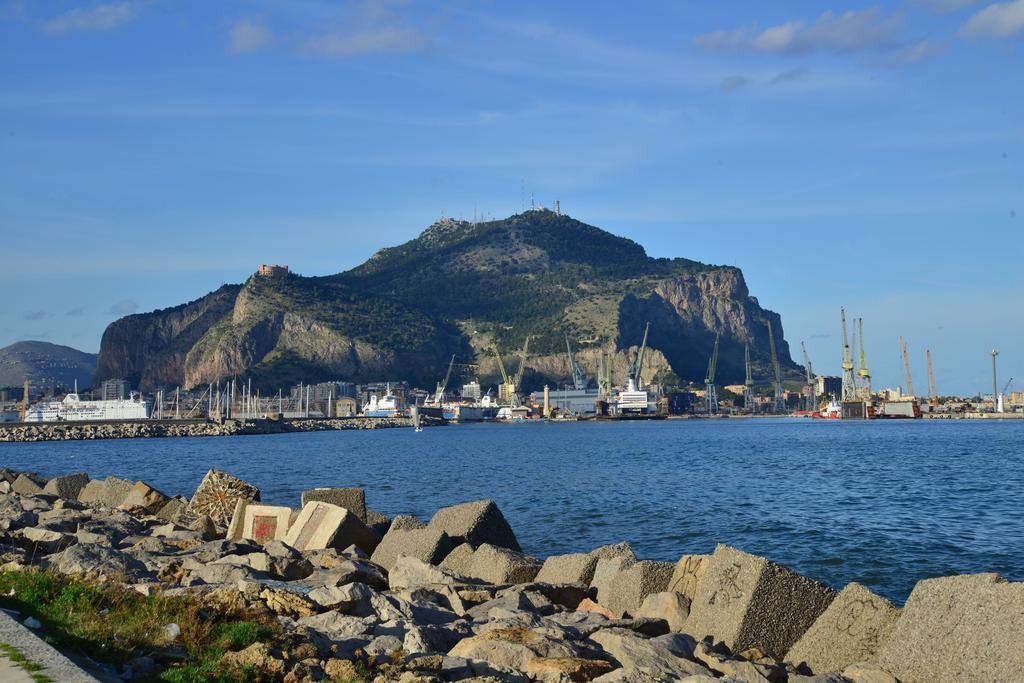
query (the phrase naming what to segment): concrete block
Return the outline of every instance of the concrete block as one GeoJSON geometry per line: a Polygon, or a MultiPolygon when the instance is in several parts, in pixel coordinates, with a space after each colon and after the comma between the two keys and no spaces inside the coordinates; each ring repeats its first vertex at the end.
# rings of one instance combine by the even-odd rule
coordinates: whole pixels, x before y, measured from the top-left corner
{"type": "MultiPolygon", "coordinates": [[[[240,538],[253,540],[262,543],[275,540],[282,541],[287,537],[289,529],[292,511],[290,507],[255,504],[244,504],[241,523],[240,538]]],[[[323,547],[337,547],[336,545],[329,543],[323,547]]],[[[304,549],[321,549],[318,547],[308,547],[304,549]]]]}
{"type": "Polygon", "coordinates": [[[90,479],[88,475],[84,473],[80,473],[56,477],[48,481],[43,488],[43,493],[57,496],[64,499],[73,500],[77,500],[80,493],[85,486],[89,483],[90,479]]]}
{"type": "Polygon", "coordinates": [[[591,551],[590,554],[600,559],[605,559],[625,556],[635,561],[637,559],[630,545],[626,540],[619,543],[602,546],[591,551]]]}
{"type": "Polygon", "coordinates": [[[410,515],[397,515],[391,522],[391,524],[388,530],[403,530],[424,529],[427,525],[419,519],[410,515]]]}
{"type": "Polygon", "coordinates": [[[185,516],[198,517],[207,514],[219,528],[225,529],[229,526],[236,502],[240,498],[255,502],[260,501],[260,492],[258,488],[238,478],[226,473],[211,469],[207,472],[184,512],[185,516]]]}
{"type": "Polygon", "coordinates": [[[118,506],[120,509],[129,510],[141,510],[148,514],[155,514],[170,500],[168,496],[150,486],[144,482],[138,481],[132,487],[128,494],[118,506]]]}
{"type": "Polygon", "coordinates": [[[80,492],[78,498],[81,502],[98,505],[110,508],[117,508],[129,494],[134,486],[134,482],[111,476],[109,476],[101,482],[93,480],[87,483],[80,492]]]}
{"type": "Polygon", "coordinates": [[[443,531],[450,537],[477,547],[485,543],[517,551],[521,549],[510,526],[493,500],[481,500],[442,508],[435,513],[428,526],[433,529],[443,531]]]}
{"type": "Polygon", "coordinates": [[[879,652],[877,664],[904,683],[941,683],[957,681],[1021,681],[1024,668],[1024,583],[1009,583],[998,574],[977,574],[923,580],[917,583],[906,603],[888,639],[879,652]]]}
{"type": "Polygon", "coordinates": [[[410,556],[429,564],[438,565],[458,543],[441,530],[428,528],[420,529],[391,529],[383,538],[371,555],[371,561],[384,568],[390,570],[400,556],[410,556]]]}
{"type": "Polygon", "coordinates": [[[472,562],[474,553],[474,549],[469,543],[463,543],[451,551],[438,566],[464,576],[468,576],[472,569],[472,562]]]}
{"type": "MultiPolygon", "coordinates": [[[[351,511],[328,503],[316,501],[305,504],[284,538],[285,543],[300,551],[314,550],[328,548],[344,549],[351,545],[355,545],[368,553],[373,552],[379,540],[375,533],[371,530],[351,511]]],[[[251,508],[256,506],[247,506],[245,511],[247,520],[251,508]]]]}
{"type": "Polygon", "coordinates": [[[46,479],[35,474],[31,473],[22,473],[16,478],[11,487],[13,492],[24,496],[40,494],[47,483],[46,479]]]}
{"type": "Polygon", "coordinates": [[[723,641],[734,653],[755,647],[780,659],[825,610],[837,594],[832,589],[767,560],[720,544],[710,559],[704,577],[699,583],[684,630],[698,639],[708,636],[723,641]]]}
{"type": "Polygon", "coordinates": [[[99,503],[105,490],[106,482],[103,480],[90,480],[79,493],[78,500],[84,503],[99,503]]]}
{"type": "Polygon", "coordinates": [[[301,492],[301,503],[303,507],[310,502],[326,502],[348,510],[356,515],[364,524],[368,524],[368,513],[365,500],[365,491],[361,488],[317,488],[301,492]]]}
{"type": "Polygon", "coordinates": [[[168,522],[172,521],[177,513],[182,510],[187,506],[188,501],[179,496],[168,500],[157,512],[155,516],[163,521],[168,522]]]}
{"type": "Polygon", "coordinates": [[[610,585],[615,576],[637,562],[631,550],[628,554],[605,557],[599,557],[595,567],[590,586],[596,600],[603,605],[610,594],[610,585]]]}
{"type": "Polygon", "coordinates": [[[555,584],[564,583],[580,583],[589,585],[594,575],[598,557],[592,554],[577,553],[570,554],[550,556],[545,561],[535,580],[538,582],[555,584]]]}
{"type": "Polygon", "coordinates": [[[663,619],[668,623],[670,630],[676,632],[681,631],[689,614],[690,600],[680,593],[668,591],[649,594],[644,600],[636,615],[640,619],[663,619]]]}
{"type": "Polygon", "coordinates": [[[645,560],[633,564],[613,576],[608,586],[608,595],[600,602],[620,617],[625,615],[636,616],[645,598],[649,595],[666,591],[675,567],[674,563],[649,561],[645,560]]]}
{"type": "Polygon", "coordinates": [[[676,565],[667,590],[681,594],[692,601],[696,594],[697,586],[704,575],[711,557],[710,555],[698,555],[690,554],[682,556],[676,565]]]}
{"type": "Polygon", "coordinates": [[[538,559],[510,549],[485,543],[476,549],[473,554],[468,576],[493,584],[510,584],[527,583],[533,581],[540,570],[542,562],[538,559]]]}
{"type": "Polygon", "coordinates": [[[841,671],[852,664],[872,660],[882,644],[886,642],[893,627],[899,617],[900,610],[887,601],[860,584],[850,582],[836,597],[822,614],[790,650],[785,659],[794,664],[806,663],[814,674],[841,671]]]}
{"type": "Polygon", "coordinates": [[[390,529],[392,522],[391,518],[383,514],[367,508],[366,519],[366,524],[377,533],[381,538],[390,529]]]}
{"type": "MultiPolygon", "coordinates": [[[[241,540],[243,536],[243,529],[245,510],[250,502],[244,498],[238,498],[235,502],[235,506],[225,536],[226,540],[241,540]]],[[[290,526],[291,519],[290,518],[288,526],[290,526]]]]}

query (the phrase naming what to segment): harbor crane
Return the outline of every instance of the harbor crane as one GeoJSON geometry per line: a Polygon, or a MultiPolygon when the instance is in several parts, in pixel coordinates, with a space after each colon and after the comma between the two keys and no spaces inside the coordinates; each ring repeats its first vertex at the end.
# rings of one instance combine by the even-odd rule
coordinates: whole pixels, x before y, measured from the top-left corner
{"type": "Polygon", "coordinates": [[[750,359],[749,342],[744,349],[745,370],[744,395],[744,408],[749,413],[755,413],[757,408],[754,398],[751,360],[750,359]]]}
{"type": "Polygon", "coordinates": [[[935,406],[939,405],[939,402],[933,368],[932,359],[930,350],[926,349],[926,358],[929,381],[929,387],[930,403],[935,406]]]}
{"type": "Polygon", "coordinates": [[[906,379],[907,395],[911,397],[915,396],[912,380],[906,342],[901,335],[899,341],[902,353],[902,357],[904,366],[906,379]]]}
{"type": "Polygon", "coordinates": [[[712,352],[710,357],[705,381],[706,395],[705,397],[706,411],[708,415],[714,415],[718,413],[719,408],[716,391],[715,382],[715,378],[719,347],[720,333],[716,331],[716,335],[712,352]]]}
{"type": "Polygon", "coordinates": [[[434,398],[434,405],[441,405],[443,401],[445,392],[452,375],[455,359],[455,355],[453,354],[450,361],[446,374],[442,382],[437,383],[434,398]]]}
{"type": "Polygon", "coordinates": [[[634,357],[629,369],[629,376],[634,382],[637,390],[642,389],[642,379],[641,375],[650,325],[647,321],[641,345],[637,353],[634,357]]]}
{"type": "Polygon", "coordinates": [[[805,368],[808,390],[806,407],[808,412],[813,412],[817,409],[816,392],[816,382],[811,363],[804,342],[801,340],[801,347],[805,368]]]}
{"type": "Polygon", "coordinates": [[[1013,377],[1011,377],[1006,383],[1001,391],[998,396],[997,408],[997,412],[1004,413],[1004,399],[1013,381],[1013,377]]]}
{"type": "Polygon", "coordinates": [[[576,361],[571,348],[568,335],[566,332],[565,337],[569,367],[572,375],[573,386],[575,390],[580,391],[587,389],[587,379],[579,363],[576,361]]]}
{"type": "Polygon", "coordinates": [[[997,393],[996,358],[999,353],[997,349],[993,349],[991,353],[992,359],[992,375],[993,397],[993,406],[995,406],[997,399],[997,393]]]}
{"type": "Polygon", "coordinates": [[[606,352],[602,350],[599,357],[598,376],[598,399],[606,401],[611,400],[610,359],[606,366],[606,352]]]}
{"type": "Polygon", "coordinates": [[[786,409],[784,390],[781,377],[781,370],[776,351],[773,332],[770,320],[768,322],[768,329],[770,348],[771,362],[774,376],[773,381],[774,390],[773,411],[778,414],[784,413],[786,409]]]}
{"type": "Polygon", "coordinates": [[[850,345],[848,340],[845,313],[845,309],[841,306],[841,319],[843,350],[842,361],[842,377],[841,400],[846,401],[854,400],[856,397],[856,387],[853,369],[854,369],[850,345]]]}
{"type": "Polygon", "coordinates": [[[499,400],[507,400],[513,406],[517,406],[519,398],[517,392],[520,385],[525,369],[525,362],[528,351],[530,337],[526,336],[523,348],[520,354],[520,360],[518,368],[515,375],[510,377],[507,372],[500,354],[496,346],[493,350],[503,382],[499,387],[499,400]]]}
{"type": "Polygon", "coordinates": [[[863,318],[857,318],[859,349],[859,365],[857,373],[864,399],[870,401],[872,393],[871,384],[871,375],[867,367],[864,348],[863,331],[863,318]]]}

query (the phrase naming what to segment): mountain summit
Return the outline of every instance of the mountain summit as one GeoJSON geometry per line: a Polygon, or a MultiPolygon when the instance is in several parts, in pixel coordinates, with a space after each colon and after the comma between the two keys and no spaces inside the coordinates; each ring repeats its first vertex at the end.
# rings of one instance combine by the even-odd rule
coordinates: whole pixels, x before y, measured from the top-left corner
{"type": "Polygon", "coordinates": [[[739,268],[707,265],[685,259],[654,259],[637,243],[549,210],[533,210],[501,220],[477,223],[444,219],[430,226],[417,238],[396,247],[385,248],[353,270],[326,277],[304,277],[291,273],[255,274],[242,285],[227,285],[198,300],[174,308],[126,317],[112,323],[103,334],[97,377],[123,377],[148,390],[160,385],[193,386],[244,375],[268,390],[294,383],[338,378],[359,381],[405,378],[421,386],[433,386],[454,353],[461,364],[475,364],[482,379],[497,377],[491,349],[513,353],[530,336],[529,378],[556,384],[571,376],[564,349],[567,334],[583,367],[593,378],[601,350],[612,354],[613,381],[622,381],[631,348],[640,345],[645,323],[650,321],[648,376],[671,372],[686,380],[702,382],[716,331],[722,333],[718,377],[722,384],[743,381],[743,345],[749,342],[756,369],[768,369],[768,321],[776,334],[780,361],[789,373],[795,370],[778,314],[762,309],[748,291],[739,268]]]}

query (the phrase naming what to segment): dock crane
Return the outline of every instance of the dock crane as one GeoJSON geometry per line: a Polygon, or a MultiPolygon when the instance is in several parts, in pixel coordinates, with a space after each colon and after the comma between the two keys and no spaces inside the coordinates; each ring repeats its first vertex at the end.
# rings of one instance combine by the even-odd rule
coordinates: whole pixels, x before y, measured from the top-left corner
{"type": "Polygon", "coordinates": [[[926,358],[929,380],[929,387],[930,403],[935,406],[939,405],[939,401],[933,369],[932,359],[930,350],[926,349],[926,358]]]}
{"type": "Polygon", "coordinates": [[[899,338],[899,342],[901,349],[906,379],[907,395],[911,397],[915,396],[912,379],[906,342],[901,335],[899,338]]]}
{"type": "Polygon", "coordinates": [[[565,337],[567,352],[567,356],[572,377],[573,386],[575,390],[580,391],[587,389],[587,380],[579,363],[575,359],[570,344],[568,335],[566,332],[565,337]]]}
{"type": "Polygon", "coordinates": [[[750,358],[749,343],[745,345],[744,351],[745,369],[746,373],[744,385],[744,408],[749,413],[756,413],[756,403],[754,399],[753,387],[754,383],[752,377],[752,368],[750,358]]]}
{"type": "Polygon", "coordinates": [[[518,401],[518,397],[516,393],[521,385],[522,378],[525,370],[526,360],[530,340],[530,336],[528,334],[524,341],[524,345],[520,354],[520,362],[515,376],[513,380],[512,394],[515,396],[516,401],[518,401]]]}
{"type": "Polygon", "coordinates": [[[866,363],[866,358],[864,349],[863,332],[863,318],[857,318],[859,348],[860,352],[859,359],[859,366],[857,372],[861,387],[864,393],[864,399],[870,401],[872,393],[871,384],[871,376],[866,363]]]}
{"type": "Polygon", "coordinates": [[[801,340],[801,347],[805,368],[808,390],[806,408],[809,413],[813,412],[817,409],[816,390],[816,382],[811,363],[804,342],[801,340]]]}
{"type": "Polygon", "coordinates": [[[634,357],[629,369],[629,377],[633,380],[637,390],[642,389],[642,379],[641,375],[650,325],[647,321],[641,345],[637,353],[634,357]]]}
{"type": "Polygon", "coordinates": [[[851,348],[848,340],[847,333],[845,313],[845,309],[841,306],[841,319],[843,350],[842,361],[842,377],[841,400],[846,401],[855,400],[856,388],[853,370],[854,366],[852,359],[851,348]]]}
{"type": "Polygon", "coordinates": [[[498,389],[498,397],[499,401],[511,401],[515,391],[515,386],[511,381],[507,373],[500,353],[496,347],[493,349],[495,356],[497,365],[502,378],[502,383],[498,389]]]}
{"type": "Polygon", "coordinates": [[[780,365],[777,357],[772,327],[769,319],[768,328],[771,360],[774,377],[773,382],[774,390],[773,411],[778,414],[784,413],[786,409],[785,400],[785,395],[782,382],[780,365]]]}
{"type": "Polygon", "coordinates": [[[715,376],[718,356],[720,333],[716,331],[716,335],[712,352],[710,357],[705,381],[706,393],[706,411],[708,415],[713,415],[717,414],[719,408],[717,398],[715,383],[715,376]]]}
{"type": "Polygon", "coordinates": [[[997,409],[996,411],[1000,413],[1004,412],[1004,398],[1013,381],[1013,377],[1011,377],[1006,383],[1001,391],[999,392],[997,400],[997,409]]]}
{"type": "Polygon", "coordinates": [[[444,394],[452,375],[454,364],[455,356],[453,353],[446,374],[442,382],[439,382],[436,386],[434,397],[434,405],[441,405],[444,398],[444,394]]]}

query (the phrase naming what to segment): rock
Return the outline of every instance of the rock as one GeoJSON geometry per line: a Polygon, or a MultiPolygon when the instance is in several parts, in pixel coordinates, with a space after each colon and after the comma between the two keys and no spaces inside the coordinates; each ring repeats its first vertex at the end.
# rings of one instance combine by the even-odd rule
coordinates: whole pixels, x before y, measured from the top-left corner
{"type": "Polygon", "coordinates": [[[300,555],[293,557],[274,556],[264,552],[260,552],[239,556],[226,556],[213,562],[218,563],[226,562],[246,565],[275,578],[289,581],[304,579],[313,574],[313,567],[311,563],[300,555]]]}
{"type": "Polygon", "coordinates": [[[396,591],[413,587],[445,585],[449,586],[464,585],[472,581],[445,568],[433,566],[413,557],[407,556],[400,556],[388,574],[389,589],[396,591]]]}
{"type": "Polygon", "coordinates": [[[198,516],[189,526],[189,530],[199,533],[203,541],[209,541],[217,539],[220,534],[215,522],[210,516],[205,514],[198,516]]]}
{"type": "Polygon", "coordinates": [[[1024,631],[1024,583],[1009,583],[999,574],[975,574],[922,580],[916,584],[887,640],[878,653],[876,663],[903,683],[941,683],[949,681],[1017,681],[1024,670],[1024,648],[1021,644],[1024,631]]]}
{"type": "Polygon", "coordinates": [[[57,496],[64,499],[77,500],[79,495],[82,490],[90,480],[87,474],[83,473],[80,473],[56,477],[47,482],[42,491],[43,493],[57,496]]]}
{"type": "Polygon", "coordinates": [[[93,480],[87,483],[80,492],[78,498],[82,502],[112,508],[117,508],[131,492],[134,486],[134,482],[110,476],[101,482],[93,480]]]}
{"type": "Polygon", "coordinates": [[[472,570],[472,562],[474,551],[474,547],[467,543],[463,543],[448,553],[440,565],[443,568],[464,576],[468,575],[472,570]]]}
{"type": "Polygon", "coordinates": [[[126,497],[117,507],[124,510],[141,512],[150,515],[155,514],[167,504],[169,497],[139,480],[134,484],[126,497]]]}
{"type": "Polygon", "coordinates": [[[388,570],[392,568],[399,557],[403,555],[414,557],[426,563],[437,565],[455,546],[455,542],[445,532],[430,528],[405,530],[392,528],[383,538],[371,555],[372,561],[388,570]]]}
{"type": "Polygon", "coordinates": [[[857,583],[849,583],[836,597],[828,607],[786,655],[786,660],[796,665],[802,662],[814,673],[837,672],[856,662],[872,660],[880,648],[886,641],[900,614],[900,610],[883,598],[857,583]]]}
{"type": "Polygon", "coordinates": [[[692,655],[694,659],[704,664],[713,671],[722,675],[731,680],[741,681],[745,683],[768,683],[772,681],[783,679],[784,671],[776,666],[755,663],[741,659],[724,655],[715,651],[704,641],[695,644],[692,655]]]}
{"type": "Polygon", "coordinates": [[[855,663],[846,667],[842,672],[843,677],[854,683],[900,683],[893,675],[881,668],[873,664],[867,663],[855,663]]]}
{"type": "Polygon", "coordinates": [[[161,672],[162,668],[152,657],[143,656],[134,657],[126,662],[123,671],[122,678],[126,680],[145,679],[149,679],[155,677],[161,672]]]}
{"type": "Polygon", "coordinates": [[[105,481],[101,480],[89,480],[78,494],[78,501],[89,504],[99,504],[105,490],[105,481]]]}
{"type": "Polygon", "coordinates": [[[594,601],[589,598],[585,598],[580,602],[576,608],[577,611],[584,611],[599,614],[610,620],[616,618],[616,615],[606,607],[594,601]]]}
{"type": "Polygon", "coordinates": [[[164,626],[162,633],[166,641],[172,642],[180,636],[181,630],[178,624],[172,622],[164,626]]]}
{"type": "Polygon", "coordinates": [[[259,596],[269,609],[276,614],[297,619],[314,615],[318,613],[317,604],[304,595],[283,588],[269,587],[262,588],[259,596]]]}
{"type": "Polygon", "coordinates": [[[554,584],[565,583],[581,583],[589,585],[593,577],[597,562],[599,558],[593,554],[576,553],[570,554],[550,556],[545,561],[535,580],[541,582],[554,584]]]}
{"type": "Polygon", "coordinates": [[[610,671],[614,668],[610,662],[598,659],[535,657],[527,661],[526,672],[529,677],[534,680],[560,683],[566,681],[589,681],[610,671]]]}
{"type": "Polygon", "coordinates": [[[819,583],[769,561],[720,544],[710,559],[705,575],[698,586],[685,627],[686,632],[698,638],[710,636],[735,651],[756,647],[781,658],[824,611],[835,597],[835,591],[819,583]]]}
{"type": "Polygon", "coordinates": [[[511,528],[493,500],[482,500],[442,508],[436,512],[427,528],[442,531],[458,542],[466,542],[477,548],[484,543],[517,551],[521,549],[511,528]]]}
{"type": "Polygon", "coordinates": [[[525,583],[533,581],[539,571],[542,564],[538,559],[515,551],[485,543],[475,550],[473,555],[470,568],[469,576],[493,584],[508,584],[525,583]]]}
{"type": "Polygon", "coordinates": [[[42,624],[39,620],[35,618],[30,616],[24,620],[23,624],[28,628],[33,629],[38,629],[42,628],[42,624]]]}
{"type": "Polygon", "coordinates": [[[364,524],[369,524],[364,488],[319,488],[303,491],[301,495],[301,504],[304,508],[308,502],[325,502],[345,509],[356,515],[364,524]]]}
{"type": "Polygon", "coordinates": [[[378,590],[388,590],[388,578],[383,571],[376,565],[366,562],[351,560],[346,560],[328,569],[316,570],[309,576],[301,580],[303,584],[312,587],[343,585],[349,583],[357,582],[364,583],[378,590]]]}
{"type": "Polygon", "coordinates": [[[705,667],[676,655],[668,643],[652,639],[646,639],[627,629],[611,628],[598,631],[589,637],[607,652],[627,671],[636,669],[639,674],[652,677],[647,680],[672,680],[691,675],[705,675],[709,673],[705,667]]]}
{"type": "Polygon", "coordinates": [[[606,559],[616,557],[627,557],[635,561],[637,559],[629,543],[625,541],[619,543],[603,546],[593,550],[589,554],[599,559],[606,559]]]}
{"type": "Polygon", "coordinates": [[[188,501],[181,497],[175,497],[168,500],[154,515],[159,519],[166,522],[171,522],[179,512],[181,512],[187,505],[188,501]]]}
{"type": "Polygon", "coordinates": [[[227,653],[221,658],[221,663],[227,666],[242,669],[251,668],[278,677],[284,676],[286,668],[284,662],[277,654],[272,652],[266,643],[255,643],[240,651],[227,653]]]}
{"type": "Polygon", "coordinates": [[[599,557],[595,566],[594,575],[590,583],[593,595],[600,603],[605,604],[610,597],[611,582],[618,575],[637,562],[631,551],[630,553],[608,557],[599,557]]]}
{"type": "Polygon", "coordinates": [[[323,668],[325,673],[329,680],[334,681],[359,681],[362,675],[353,662],[349,660],[339,659],[329,659],[325,661],[323,668]]]}
{"type": "Polygon", "coordinates": [[[519,671],[525,670],[529,661],[537,657],[550,658],[579,658],[589,651],[572,641],[565,639],[563,633],[550,629],[508,628],[510,629],[496,629],[462,640],[448,654],[452,656],[485,661],[492,665],[519,671]]]}
{"type": "Polygon", "coordinates": [[[77,542],[76,536],[70,534],[38,527],[30,527],[21,530],[20,534],[27,543],[26,549],[35,556],[47,555],[61,551],[77,542]]]}
{"type": "Polygon", "coordinates": [[[99,579],[125,580],[129,582],[138,582],[155,578],[142,562],[120,551],[94,544],[76,544],[55,555],[51,555],[46,561],[49,567],[63,574],[82,576],[99,579]]]}
{"type": "Polygon", "coordinates": [[[364,647],[364,651],[369,658],[379,663],[387,662],[395,657],[395,653],[399,653],[402,649],[403,645],[403,640],[397,636],[393,635],[383,635],[375,638],[367,645],[364,647]]]}
{"type": "Polygon", "coordinates": [[[388,530],[409,530],[424,529],[427,525],[419,519],[413,516],[407,515],[398,515],[392,520],[388,530]]]}
{"type": "Polygon", "coordinates": [[[675,565],[668,562],[658,562],[645,560],[633,564],[613,577],[608,585],[608,595],[603,600],[603,604],[618,615],[623,616],[627,614],[636,615],[646,597],[651,594],[665,591],[671,578],[675,565]]]}
{"type": "Polygon", "coordinates": [[[45,478],[33,473],[22,473],[16,478],[11,487],[12,491],[22,496],[29,496],[42,493],[47,482],[45,478]]]}
{"type": "Polygon", "coordinates": [[[195,516],[208,515],[219,528],[227,529],[238,498],[256,502],[260,501],[260,492],[258,488],[238,478],[223,472],[211,469],[206,474],[185,509],[185,514],[195,516]]]}
{"type": "Polygon", "coordinates": [[[368,509],[366,515],[366,525],[381,537],[388,532],[392,524],[392,520],[384,514],[368,509]]]}
{"type": "Polygon", "coordinates": [[[697,586],[704,575],[712,555],[698,555],[690,554],[682,556],[676,564],[667,590],[682,594],[691,602],[696,594],[697,586]]]}
{"type": "Polygon", "coordinates": [[[304,506],[285,537],[285,542],[301,551],[331,548],[342,549],[354,544],[368,553],[372,553],[380,540],[354,513],[329,503],[319,502],[310,502],[304,506]]]}
{"type": "Polygon", "coordinates": [[[342,586],[322,587],[315,589],[308,594],[309,599],[323,607],[337,610],[344,613],[353,613],[360,606],[369,605],[371,598],[377,593],[372,588],[361,583],[351,583],[342,586]]]}
{"type": "Polygon", "coordinates": [[[554,584],[535,582],[523,586],[523,590],[535,591],[541,594],[551,602],[570,610],[575,610],[582,600],[587,599],[590,590],[583,584],[554,584]]]}
{"type": "Polygon", "coordinates": [[[690,601],[680,593],[669,591],[648,594],[636,615],[641,618],[658,618],[665,619],[672,631],[682,631],[685,622],[689,614],[690,601]]]}

